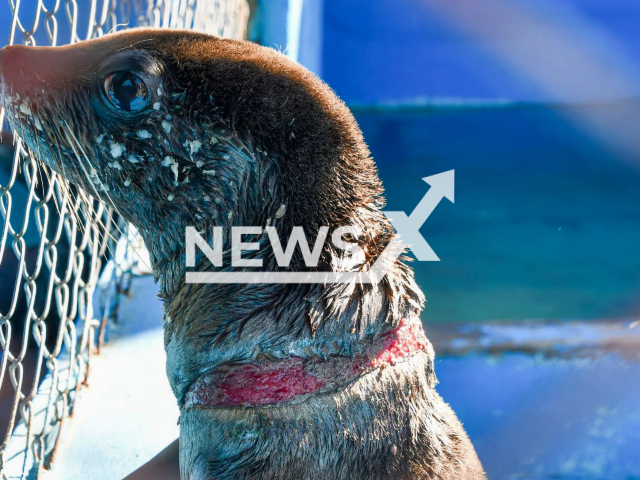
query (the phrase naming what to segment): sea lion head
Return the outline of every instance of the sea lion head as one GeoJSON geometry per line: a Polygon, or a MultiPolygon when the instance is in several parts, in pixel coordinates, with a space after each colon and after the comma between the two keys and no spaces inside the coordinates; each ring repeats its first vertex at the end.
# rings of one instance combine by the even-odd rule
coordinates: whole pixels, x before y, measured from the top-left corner
{"type": "Polygon", "coordinates": [[[252,44],[185,31],[139,29],[63,47],[5,47],[0,55],[2,97],[11,123],[40,160],[92,194],[111,204],[149,240],[154,262],[173,257],[186,225],[203,228],[213,219],[217,224],[261,225],[281,214],[281,223],[301,225],[308,229],[348,222],[356,210],[381,205],[381,187],[360,132],[348,110],[322,82],[278,52],[252,44]],[[159,246],[152,238],[167,237],[159,246]]]}
{"type": "MultiPolygon", "coordinates": [[[[149,250],[165,311],[165,337],[168,379],[182,408],[187,390],[196,378],[216,365],[262,358],[353,355],[362,339],[394,328],[401,317],[419,314],[424,299],[409,268],[400,260],[379,285],[194,285],[184,283],[185,228],[192,225],[207,238],[212,226],[276,226],[284,239],[294,226],[302,226],[311,243],[321,227],[359,226],[359,233],[350,238],[366,254],[357,268],[371,266],[394,234],[381,211],[384,201],[376,168],[352,114],[333,92],[314,75],[276,51],[247,42],[228,40],[188,31],[137,29],[63,47],[6,47],[0,51],[0,94],[10,122],[35,157],[89,193],[103,200],[139,229],[149,250]]],[[[201,443],[190,439],[184,472],[203,467],[216,429],[217,412],[182,409],[181,423],[193,431],[208,432],[201,443]]],[[[329,245],[323,251],[319,269],[332,270],[343,260],[329,245]]],[[[306,270],[304,260],[296,252],[290,268],[306,270]]],[[[265,269],[274,268],[268,250],[263,252],[265,269]]],[[[200,255],[199,267],[214,269],[200,255]]]]}

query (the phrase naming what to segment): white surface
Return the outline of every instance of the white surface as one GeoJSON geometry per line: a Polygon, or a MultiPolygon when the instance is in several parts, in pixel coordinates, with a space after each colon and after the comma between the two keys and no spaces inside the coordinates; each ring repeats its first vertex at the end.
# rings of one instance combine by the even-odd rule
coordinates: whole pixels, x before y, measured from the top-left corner
{"type": "Polygon", "coordinates": [[[112,331],[112,337],[101,353],[92,358],[89,387],[82,390],[74,415],[63,427],[60,444],[52,470],[41,475],[42,480],[90,479],[95,480],[119,480],[147,461],[178,437],[178,409],[165,374],[165,359],[160,302],[156,297],[156,288],[151,277],[134,278],[131,298],[123,298],[120,313],[120,323],[112,331]]]}

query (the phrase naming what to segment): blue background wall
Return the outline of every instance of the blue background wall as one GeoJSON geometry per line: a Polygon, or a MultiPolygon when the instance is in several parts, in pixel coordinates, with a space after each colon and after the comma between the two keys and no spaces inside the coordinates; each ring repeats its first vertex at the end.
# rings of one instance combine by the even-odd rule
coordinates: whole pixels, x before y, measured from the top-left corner
{"type": "MultiPolygon", "coordinates": [[[[302,9],[315,14],[299,16],[300,28],[314,42],[293,38],[282,15],[283,28],[274,28],[278,18],[271,18],[271,28],[281,33],[280,41],[304,43],[308,51],[293,57],[320,75],[354,111],[377,163],[387,191],[389,209],[411,211],[426,190],[422,177],[455,168],[457,178],[456,205],[442,203],[424,226],[423,233],[443,261],[436,263],[413,263],[428,300],[424,321],[469,321],[572,318],[587,319],[634,316],[640,312],[640,256],[635,245],[640,244],[640,176],[637,134],[640,129],[640,69],[640,3],[630,0],[520,0],[516,2],[448,0],[304,0],[302,9]]],[[[275,43],[266,35],[258,39],[267,46],[275,43]]]]}
{"type": "MultiPolygon", "coordinates": [[[[324,0],[322,76],[348,104],[367,104],[383,102],[409,102],[437,97],[456,99],[507,99],[513,101],[548,101],[550,97],[532,81],[509,68],[486,44],[467,34],[447,19],[437,7],[437,1],[417,0],[324,0]]],[[[635,70],[640,56],[640,4],[633,0],[517,0],[515,4],[530,16],[540,34],[540,45],[551,28],[561,28],[575,39],[594,49],[613,48],[603,52],[604,56],[621,67],[635,70]]],[[[612,91],[605,88],[593,94],[607,97],[637,95],[640,91],[640,82],[636,82],[630,90],[612,91]]],[[[517,39],[517,33],[506,29],[496,41],[508,43],[517,39]]],[[[470,8],[466,2],[451,0],[447,2],[453,10],[470,8]]],[[[560,101],[591,101],[596,98],[566,98],[551,98],[560,101]]],[[[495,0],[486,0],[487,4],[502,8],[495,0]]],[[[478,23],[487,22],[489,18],[475,17],[478,23]]]]}

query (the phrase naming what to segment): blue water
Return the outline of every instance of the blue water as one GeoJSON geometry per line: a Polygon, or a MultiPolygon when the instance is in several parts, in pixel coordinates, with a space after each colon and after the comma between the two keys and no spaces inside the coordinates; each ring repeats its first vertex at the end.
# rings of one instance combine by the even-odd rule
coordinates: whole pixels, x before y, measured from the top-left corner
{"type": "MultiPolygon", "coordinates": [[[[640,314],[640,164],[615,154],[572,126],[554,110],[533,105],[507,107],[498,105],[485,108],[435,108],[418,111],[355,111],[386,188],[389,210],[411,211],[429,188],[420,178],[452,169],[456,170],[456,204],[443,200],[421,230],[442,262],[413,262],[418,280],[427,297],[424,321],[472,321],[537,319],[587,319],[620,317],[640,314]]],[[[595,115],[610,115],[614,109],[624,108],[623,115],[639,113],[639,102],[622,106],[579,107],[595,115]]]]}
{"type": "Polygon", "coordinates": [[[546,360],[523,354],[511,354],[498,358],[484,356],[448,357],[437,359],[436,370],[440,383],[437,389],[446,402],[450,403],[463,423],[491,480],[619,480],[640,480],[640,363],[609,355],[598,359],[546,360]]]}

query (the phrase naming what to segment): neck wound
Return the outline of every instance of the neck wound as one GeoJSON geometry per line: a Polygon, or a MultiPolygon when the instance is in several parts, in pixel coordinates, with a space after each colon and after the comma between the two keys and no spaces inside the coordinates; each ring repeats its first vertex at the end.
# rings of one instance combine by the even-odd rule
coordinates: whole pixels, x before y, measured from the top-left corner
{"type": "Polygon", "coordinates": [[[352,357],[333,355],[325,359],[294,356],[283,359],[245,363],[223,364],[197,379],[187,392],[184,407],[251,407],[275,405],[300,401],[311,395],[336,391],[363,376],[376,370],[410,360],[415,355],[424,353],[433,357],[433,349],[425,334],[418,317],[404,318],[395,329],[382,335],[362,349],[361,353],[352,357]]]}

